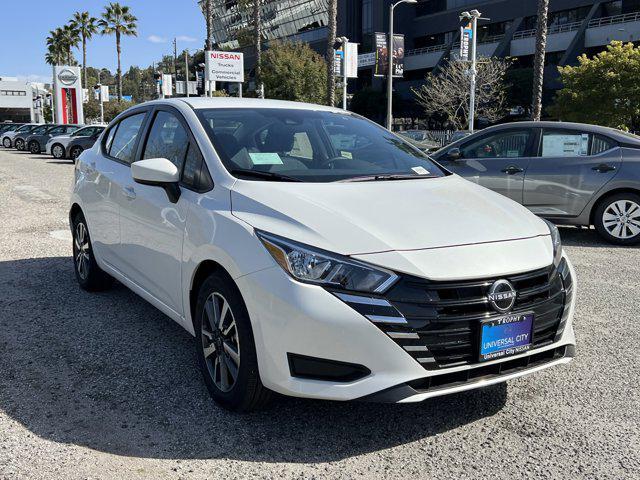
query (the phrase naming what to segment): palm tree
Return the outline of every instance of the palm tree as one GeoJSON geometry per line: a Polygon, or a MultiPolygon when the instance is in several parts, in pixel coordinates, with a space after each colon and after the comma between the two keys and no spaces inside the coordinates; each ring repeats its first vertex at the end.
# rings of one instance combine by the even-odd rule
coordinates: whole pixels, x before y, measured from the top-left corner
{"type": "Polygon", "coordinates": [[[255,84],[258,91],[262,92],[261,85],[261,74],[262,52],[262,37],[261,0],[254,0],[253,5],[253,20],[254,26],[255,48],[255,84]]]}
{"type": "Polygon", "coordinates": [[[48,64],[53,65],[61,65],[64,61],[64,49],[62,43],[62,32],[60,28],[50,31],[49,35],[46,39],[47,49],[47,53],[45,56],[45,60],[48,64]]]}
{"type": "Polygon", "coordinates": [[[532,120],[539,121],[541,117],[542,107],[542,100],[545,60],[547,36],[547,25],[549,4],[549,0],[538,0],[537,24],[536,37],[536,46],[534,63],[533,92],[533,96],[532,101],[533,105],[532,120]]]}
{"type": "Polygon", "coordinates": [[[205,13],[206,27],[207,37],[205,41],[205,51],[209,51],[213,49],[212,34],[213,36],[213,26],[212,19],[213,15],[212,6],[212,0],[205,0],[205,13]]]}
{"type": "Polygon", "coordinates": [[[129,6],[123,6],[116,2],[112,2],[107,6],[102,14],[102,19],[98,22],[98,26],[102,29],[101,34],[106,35],[115,34],[116,40],[117,62],[118,102],[122,101],[122,82],[121,59],[121,39],[122,35],[129,36],[137,36],[137,18],[131,13],[129,6]]]}
{"type": "Polygon", "coordinates": [[[68,24],[63,26],[61,30],[62,32],[62,43],[65,49],[65,52],[67,56],[67,64],[72,65],[75,61],[73,56],[72,49],[78,47],[80,40],[80,33],[71,22],[68,24]]]}
{"type": "Polygon", "coordinates": [[[335,89],[336,85],[335,64],[335,57],[334,46],[336,42],[337,26],[337,0],[328,0],[328,21],[327,54],[327,67],[328,71],[327,94],[327,104],[330,106],[334,106],[335,102],[335,89]]]}
{"type": "Polygon", "coordinates": [[[82,53],[83,57],[82,64],[83,68],[84,88],[87,89],[87,41],[92,38],[98,29],[97,24],[97,18],[90,16],[89,12],[85,11],[86,12],[75,12],[71,21],[71,23],[80,33],[82,41],[82,53]]]}

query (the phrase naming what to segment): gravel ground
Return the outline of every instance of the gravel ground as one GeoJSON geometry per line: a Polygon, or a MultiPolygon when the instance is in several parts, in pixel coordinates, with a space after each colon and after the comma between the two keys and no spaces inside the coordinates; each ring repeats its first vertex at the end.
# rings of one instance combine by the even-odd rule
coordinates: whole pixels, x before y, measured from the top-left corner
{"type": "Polygon", "coordinates": [[[0,479],[208,478],[640,478],[639,320],[640,250],[604,245],[592,230],[561,229],[565,245],[577,269],[580,284],[576,320],[578,356],[573,363],[501,385],[411,405],[346,404],[281,398],[266,412],[238,416],[222,410],[210,401],[197,370],[192,338],[169,319],[121,286],[102,294],[81,293],[73,276],[67,220],[67,200],[74,167],[69,163],[0,148],[0,479]]]}

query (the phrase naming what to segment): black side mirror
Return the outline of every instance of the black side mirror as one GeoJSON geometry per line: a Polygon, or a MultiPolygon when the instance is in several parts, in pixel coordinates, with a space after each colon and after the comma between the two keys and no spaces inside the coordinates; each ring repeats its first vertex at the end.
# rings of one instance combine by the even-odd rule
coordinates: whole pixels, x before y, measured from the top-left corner
{"type": "Polygon", "coordinates": [[[456,161],[462,158],[462,154],[459,148],[453,148],[449,150],[448,149],[447,156],[448,160],[455,161],[456,161]]]}

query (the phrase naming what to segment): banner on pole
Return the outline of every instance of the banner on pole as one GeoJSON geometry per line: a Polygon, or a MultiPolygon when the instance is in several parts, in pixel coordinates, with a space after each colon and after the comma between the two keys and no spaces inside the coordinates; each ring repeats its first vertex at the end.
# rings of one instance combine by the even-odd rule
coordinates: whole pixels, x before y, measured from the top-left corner
{"type": "Polygon", "coordinates": [[[460,28],[460,49],[459,56],[461,61],[469,61],[470,43],[473,37],[473,30],[471,22],[469,24],[460,28]]]}
{"type": "MultiPolygon", "coordinates": [[[[375,37],[376,53],[374,71],[374,76],[387,76],[388,72],[389,59],[388,54],[388,35],[383,33],[376,33],[375,37]]],[[[393,76],[399,78],[403,77],[404,68],[405,46],[405,36],[400,34],[394,35],[392,56],[393,54],[393,76]]]]}

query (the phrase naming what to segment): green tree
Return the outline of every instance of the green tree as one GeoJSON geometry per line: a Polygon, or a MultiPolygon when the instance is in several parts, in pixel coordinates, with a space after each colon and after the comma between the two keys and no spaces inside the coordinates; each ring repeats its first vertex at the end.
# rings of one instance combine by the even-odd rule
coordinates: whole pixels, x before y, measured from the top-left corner
{"type": "MultiPolygon", "coordinates": [[[[133,104],[126,102],[104,102],[104,119],[106,123],[110,122],[112,120],[119,114],[131,106],[133,104]]],[[[86,121],[99,121],[100,117],[100,106],[98,101],[92,98],[84,104],[84,113],[86,121]]]]}
{"type": "Polygon", "coordinates": [[[640,128],[640,66],[640,47],[636,47],[631,43],[612,42],[606,50],[591,58],[584,55],[579,57],[577,66],[558,67],[564,87],[556,95],[555,101],[550,110],[551,114],[565,121],[572,121],[595,124],[628,130],[640,128]]]}
{"type": "Polygon", "coordinates": [[[268,98],[316,103],[323,103],[326,96],[327,73],[325,60],[306,44],[274,41],[270,43],[270,47],[263,55],[262,78],[268,98]]]}
{"type": "Polygon", "coordinates": [[[61,65],[65,64],[70,65],[76,64],[73,56],[72,49],[78,45],[79,41],[79,34],[75,28],[71,25],[65,25],[49,32],[49,35],[46,40],[47,48],[47,53],[44,60],[51,65],[61,65]]]}
{"type": "Polygon", "coordinates": [[[87,73],[87,43],[98,30],[97,19],[89,14],[86,10],[85,12],[75,12],[71,21],[71,25],[79,32],[82,43],[82,60],[84,84],[84,88],[86,89],[88,84],[87,73]]]}
{"type": "Polygon", "coordinates": [[[118,102],[122,101],[122,81],[121,58],[121,36],[137,36],[137,19],[130,11],[130,7],[121,5],[116,2],[112,2],[106,7],[98,24],[103,35],[110,35],[114,34],[116,38],[117,64],[118,94],[118,102]]]}

